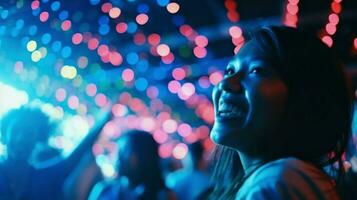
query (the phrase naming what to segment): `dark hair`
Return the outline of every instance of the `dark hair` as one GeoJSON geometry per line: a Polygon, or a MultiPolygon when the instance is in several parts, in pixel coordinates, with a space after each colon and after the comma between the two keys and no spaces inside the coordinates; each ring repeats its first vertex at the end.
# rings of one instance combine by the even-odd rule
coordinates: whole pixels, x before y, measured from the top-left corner
{"type": "Polygon", "coordinates": [[[50,121],[50,119],[48,115],[44,113],[41,109],[36,107],[31,107],[23,106],[19,108],[11,110],[7,113],[5,114],[1,120],[1,138],[3,142],[7,142],[3,140],[5,139],[7,135],[5,134],[17,134],[15,133],[8,133],[9,128],[13,126],[17,126],[21,127],[25,124],[31,124],[35,129],[39,131],[37,137],[38,137],[38,141],[41,142],[46,143],[48,140],[53,125],[50,121]]]}
{"type": "MultiPolygon", "coordinates": [[[[252,39],[256,41],[261,49],[271,55],[273,65],[288,88],[288,97],[285,111],[280,129],[273,135],[266,136],[264,145],[258,148],[270,154],[265,156],[271,160],[291,156],[310,162],[321,168],[327,165],[331,165],[337,161],[340,165],[338,174],[342,174],[342,157],[347,145],[351,132],[352,108],[352,94],[340,61],[333,49],[329,48],[316,37],[303,32],[298,29],[279,26],[271,26],[262,28],[252,34],[252,39]]],[[[236,194],[244,178],[238,154],[226,147],[220,146],[220,153],[215,176],[220,179],[229,177],[228,185],[225,190],[222,186],[216,186],[216,193],[223,194],[222,198],[228,199],[236,194]],[[237,165],[228,175],[223,170],[229,165],[237,165]]]]}
{"type": "Polygon", "coordinates": [[[191,154],[194,165],[195,166],[197,166],[199,161],[202,160],[203,156],[204,150],[202,143],[199,141],[197,141],[193,143],[188,145],[190,153],[191,154]]]}
{"type": "Polygon", "coordinates": [[[150,199],[156,199],[159,191],[165,188],[164,182],[161,173],[160,158],[158,152],[158,145],[150,133],[143,131],[137,130],[133,130],[124,134],[122,137],[130,146],[131,150],[135,153],[138,158],[138,168],[136,174],[137,177],[140,178],[140,182],[145,185],[145,191],[141,199],[149,200],[150,199]]]}

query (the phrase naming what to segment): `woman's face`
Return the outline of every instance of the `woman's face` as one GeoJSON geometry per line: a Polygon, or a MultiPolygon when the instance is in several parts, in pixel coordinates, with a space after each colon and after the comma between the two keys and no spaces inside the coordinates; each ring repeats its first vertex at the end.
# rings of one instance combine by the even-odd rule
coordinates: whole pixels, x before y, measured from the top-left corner
{"type": "Polygon", "coordinates": [[[230,147],[238,150],[247,152],[252,151],[263,142],[265,137],[274,137],[272,134],[277,131],[280,123],[286,102],[288,90],[285,84],[280,78],[271,61],[271,57],[268,52],[264,52],[259,46],[256,40],[251,40],[243,46],[239,52],[228,64],[223,80],[214,88],[213,95],[213,101],[215,109],[215,122],[211,132],[211,137],[216,143],[230,147]]]}

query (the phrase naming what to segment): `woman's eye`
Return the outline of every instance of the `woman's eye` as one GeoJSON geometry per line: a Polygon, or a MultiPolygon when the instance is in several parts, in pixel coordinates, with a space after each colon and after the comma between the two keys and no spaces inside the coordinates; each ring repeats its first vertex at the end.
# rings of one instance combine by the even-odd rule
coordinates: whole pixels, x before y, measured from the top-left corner
{"type": "Polygon", "coordinates": [[[251,69],[249,73],[252,74],[261,74],[263,72],[263,68],[261,67],[256,67],[252,69],[252,71],[251,69]]]}
{"type": "Polygon", "coordinates": [[[230,75],[234,74],[234,70],[231,68],[229,68],[225,70],[225,74],[227,75],[230,75]]]}

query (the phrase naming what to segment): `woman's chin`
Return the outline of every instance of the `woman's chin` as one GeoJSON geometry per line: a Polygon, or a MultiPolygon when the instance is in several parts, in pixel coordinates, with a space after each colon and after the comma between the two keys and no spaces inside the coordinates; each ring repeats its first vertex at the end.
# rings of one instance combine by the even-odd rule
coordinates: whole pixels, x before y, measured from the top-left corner
{"type": "Polygon", "coordinates": [[[245,149],[255,145],[255,137],[259,137],[257,135],[247,130],[247,128],[238,123],[235,123],[235,126],[231,125],[227,126],[228,125],[224,123],[220,123],[216,121],[213,126],[211,130],[210,135],[211,138],[214,143],[228,147],[237,150],[245,149]]]}
{"type": "Polygon", "coordinates": [[[234,141],[236,141],[237,137],[236,139],[237,134],[234,134],[235,131],[230,128],[218,125],[216,122],[211,130],[210,135],[210,136],[213,142],[217,144],[227,146],[229,147],[234,146],[234,141]]]}

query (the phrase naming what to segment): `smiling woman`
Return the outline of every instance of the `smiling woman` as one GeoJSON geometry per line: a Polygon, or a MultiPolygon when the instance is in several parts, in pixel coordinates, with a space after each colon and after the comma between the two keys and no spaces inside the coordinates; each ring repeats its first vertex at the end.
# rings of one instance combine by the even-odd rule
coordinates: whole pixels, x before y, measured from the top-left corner
{"type": "Polygon", "coordinates": [[[296,29],[285,27],[265,27],[254,33],[252,39],[246,43],[238,53],[229,63],[222,81],[215,88],[212,95],[215,109],[215,122],[211,132],[211,137],[218,145],[220,154],[216,170],[217,184],[211,197],[213,199],[340,199],[340,195],[337,191],[343,174],[342,159],[350,135],[352,104],[352,96],[340,63],[333,51],[316,38],[306,34],[296,29]],[[327,165],[332,168],[334,162],[340,166],[334,170],[325,171],[327,165]]]}
{"type": "Polygon", "coordinates": [[[253,40],[247,44],[236,57],[231,60],[227,67],[226,73],[223,80],[215,89],[213,93],[213,99],[215,106],[216,114],[216,122],[212,130],[212,137],[217,143],[247,151],[256,151],[251,148],[255,146],[256,140],[262,137],[261,134],[267,134],[275,130],[281,120],[283,109],[287,96],[287,87],[284,82],[280,79],[278,73],[269,63],[269,59],[262,49],[260,49],[257,41],[253,40]]]}

